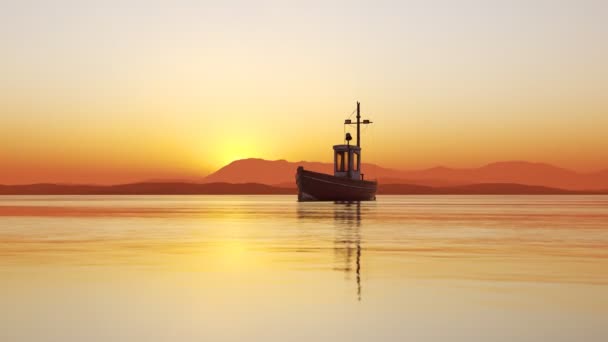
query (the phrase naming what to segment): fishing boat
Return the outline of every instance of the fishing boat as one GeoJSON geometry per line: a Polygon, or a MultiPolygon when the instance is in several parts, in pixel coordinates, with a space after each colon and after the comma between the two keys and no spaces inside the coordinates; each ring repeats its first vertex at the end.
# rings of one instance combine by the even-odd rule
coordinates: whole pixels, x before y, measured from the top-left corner
{"type": "Polygon", "coordinates": [[[296,181],[298,189],[298,201],[367,201],[376,199],[377,185],[376,181],[365,180],[361,168],[361,148],[360,129],[361,125],[371,124],[371,120],[365,120],[361,121],[360,108],[360,103],[357,101],[356,116],[356,124],[349,119],[345,120],[344,125],[356,125],[356,145],[349,145],[353,137],[347,132],[345,136],[346,144],[336,145],[333,146],[334,156],[334,173],[333,175],[306,170],[301,166],[298,167],[296,175],[296,181]]]}

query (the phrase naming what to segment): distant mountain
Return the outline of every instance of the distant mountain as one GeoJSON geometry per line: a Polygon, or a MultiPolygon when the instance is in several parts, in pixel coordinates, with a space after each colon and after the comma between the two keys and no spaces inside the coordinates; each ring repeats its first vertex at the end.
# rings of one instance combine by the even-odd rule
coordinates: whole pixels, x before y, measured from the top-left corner
{"type": "Polygon", "coordinates": [[[568,190],[539,186],[533,186],[509,183],[484,183],[480,184],[475,184],[459,186],[445,187],[433,187],[405,184],[379,184],[379,194],[424,194],[447,195],[456,195],[460,194],[465,195],[538,195],[542,194],[546,195],[573,194],[606,194],[608,191],[599,191],[595,192],[568,190]]]}
{"type": "MultiPolygon", "coordinates": [[[[459,169],[443,167],[437,167],[428,169],[403,171],[385,168],[372,164],[362,164],[366,179],[379,179],[379,194],[558,194],[581,193],[608,193],[608,170],[591,173],[580,173],[546,164],[521,161],[510,161],[493,163],[477,168],[459,169]]],[[[153,181],[110,186],[58,184],[0,185],[0,195],[27,194],[36,195],[69,194],[236,194],[292,194],[296,192],[295,175],[298,165],[316,172],[333,173],[333,165],[328,163],[310,162],[290,162],[283,160],[270,161],[261,159],[244,159],[232,162],[206,177],[201,182],[183,181],[153,181]]]]}
{"type": "Polygon", "coordinates": [[[0,195],[169,195],[173,194],[177,195],[190,194],[287,194],[294,193],[294,190],[276,187],[263,184],[251,183],[234,184],[226,183],[211,183],[207,184],[193,183],[134,183],[128,184],[107,186],[99,185],[68,185],[46,184],[18,185],[0,185],[0,195]]]}
{"type": "MultiPolygon", "coordinates": [[[[208,195],[212,194],[219,195],[234,194],[251,195],[296,194],[297,190],[293,188],[278,187],[255,183],[232,184],[228,183],[135,183],[109,186],[97,185],[69,185],[47,184],[17,185],[0,185],[0,195],[199,195],[208,195]]],[[[518,184],[492,183],[445,187],[434,187],[411,184],[386,184],[380,183],[378,191],[379,195],[404,194],[438,195],[443,194],[566,194],[600,193],[608,194],[608,190],[595,192],[566,190],[539,186],[531,186],[518,184]]]]}
{"type": "Polygon", "coordinates": [[[307,169],[319,172],[329,173],[334,168],[330,164],[311,162],[304,162],[294,163],[283,160],[270,161],[262,159],[251,158],[234,161],[204,178],[203,182],[208,183],[218,182],[237,183],[244,183],[248,182],[266,184],[295,183],[295,175],[298,165],[302,165],[307,169]]]}
{"type": "MultiPolygon", "coordinates": [[[[203,179],[204,183],[218,182],[237,183],[249,182],[265,184],[291,188],[295,187],[295,174],[298,166],[302,166],[308,170],[325,173],[333,174],[333,164],[329,163],[313,162],[302,161],[298,162],[289,162],[285,160],[277,160],[273,161],[254,158],[237,160],[221,168],[203,179]]],[[[362,163],[362,169],[366,179],[377,179],[383,183],[402,183],[435,186],[444,186],[461,184],[443,180],[428,178],[421,179],[407,178],[408,175],[402,171],[386,168],[373,164],[362,163]]]]}
{"type": "MultiPolygon", "coordinates": [[[[580,173],[546,164],[521,161],[509,161],[493,163],[477,168],[460,169],[443,167],[438,167],[421,170],[413,170],[403,171],[385,168],[372,164],[363,164],[362,169],[368,179],[378,179],[381,184],[404,184],[437,187],[450,187],[458,185],[464,185],[486,183],[493,183],[516,184],[559,188],[571,190],[597,190],[608,189],[608,170],[592,173],[580,173]]],[[[271,161],[260,159],[245,159],[232,162],[205,178],[203,182],[214,182],[243,183],[248,182],[275,185],[282,187],[295,187],[295,173],[298,166],[302,166],[306,169],[319,172],[333,173],[333,165],[328,163],[308,162],[290,162],[283,160],[271,161]]]]}
{"type": "Polygon", "coordinates": [[[479,168],[459,169],[440,167],[417,171],[404,171],[403,176],[417,180],[434,179],[440,179],[461,184],[492,183],[512,183],[552,187],[575,190],[595,190],[608,188],[608,173],[600,172],[584,174],[542,163],[534,163],[522,161],[509,161],[492,163],[479,168]]]}

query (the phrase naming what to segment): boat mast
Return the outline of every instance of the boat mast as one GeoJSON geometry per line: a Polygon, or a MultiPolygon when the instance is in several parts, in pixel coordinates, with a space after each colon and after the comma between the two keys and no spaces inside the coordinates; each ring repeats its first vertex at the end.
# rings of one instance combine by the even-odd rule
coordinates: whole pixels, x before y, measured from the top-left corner
{"type": "MultiPolygon", "coordinates": [[[[356,110],[357,114],[356,119],[357,119],[356,123],[357,133],[357,147],[361,148],[360,147],[360,139],[361,141],[360,134],[360,126],[363,125],[371,124],[372,123],[370,120],[366,119],[361,121],[360,102],[357,101],[357,105],[356,110]]],[[[344,123],[345,125],[349,125],[349,126],[354,124],[351,119],[346,119],[344,123]]],[[[348,136],[350,137],[350,133],[348,136]]]]}
{"type": "Polygon", "coordinates": [[[361,102],[357,101],[357,117],[356,115],[357,123],[357,147],[360,147],[360,117],[361,119],[360,112],[360,103],[361,102]]]}

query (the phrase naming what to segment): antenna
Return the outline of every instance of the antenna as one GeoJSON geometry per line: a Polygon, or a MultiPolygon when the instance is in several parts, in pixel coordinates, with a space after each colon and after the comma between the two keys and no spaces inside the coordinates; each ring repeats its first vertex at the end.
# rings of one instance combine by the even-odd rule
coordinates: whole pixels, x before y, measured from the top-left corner
{"type": "Polygon", "coordinates": [[[357,117],[356,115],[357,123],[357,147],[360,147],[360,117],[361,119],[360,112],[360,102],[357,101],[357,117]]]}
{"type": "MultiPolygon", "coordinates": [[[[357,114],[356,119],[357,119],[356,123],[357,131],[357,140],[356,138],[357,143],[357,147],[360,147],[361,143],[360,125],[365,124],[369,124],[374,123],[368,119],[364,119],[361,123],[360,106],[360,102],[357,101],[357,106],[356,110],[357,114]]],[[[346,119],[344,123],[346,125],[352,125],[353,123],[350,119],[346,119]]]]}

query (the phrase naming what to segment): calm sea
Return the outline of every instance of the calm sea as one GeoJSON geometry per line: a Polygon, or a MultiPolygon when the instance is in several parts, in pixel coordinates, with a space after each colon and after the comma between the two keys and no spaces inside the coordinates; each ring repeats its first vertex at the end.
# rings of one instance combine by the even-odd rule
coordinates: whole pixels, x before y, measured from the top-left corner
{"type": "Polygon", "coordinates": [[[380,196],[376,202],[348,203],[298,203],[293,196],[0,196],[0,341],[608,341],[608,196],[380,196]]]}

